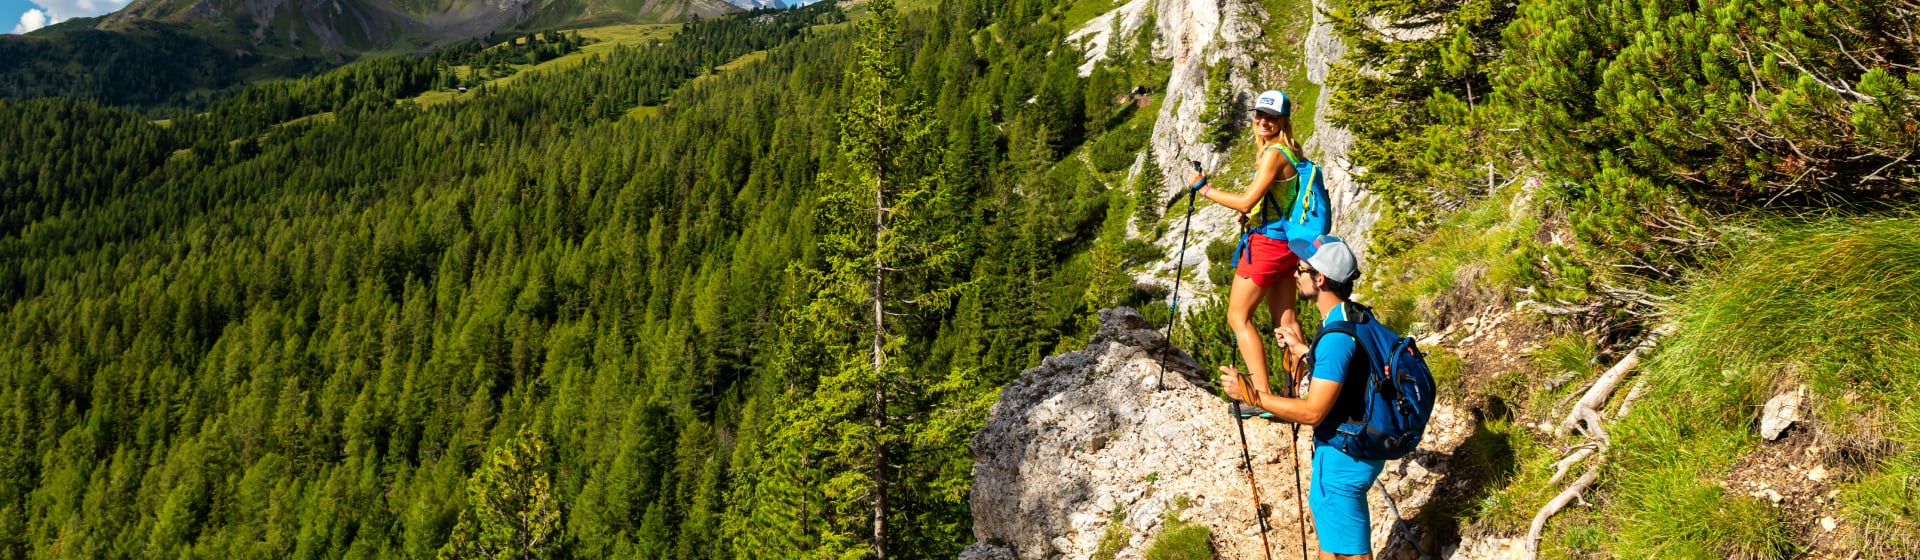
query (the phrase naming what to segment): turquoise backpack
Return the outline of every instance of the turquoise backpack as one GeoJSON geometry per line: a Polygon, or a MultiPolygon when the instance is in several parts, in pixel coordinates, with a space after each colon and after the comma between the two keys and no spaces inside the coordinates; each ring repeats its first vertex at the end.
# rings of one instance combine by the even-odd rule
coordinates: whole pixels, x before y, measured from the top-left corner
{"type": "Polygon", "coordinates": [[[1331,216],[1330,202],[1318,165],[1311,161],[1297,157],[1283,145],[1275,144],[1268,149],[1278,149],[1294,166],[1298,182],[1285,218],[1269,219],[1277,205],[1273,198],[1273,188],[1269,188],[1260,206],[1261,226],[1247,229],[1242,235],[1235,253],[1235,264],[1241,262],[1242,254],[1248,250],[1250,236],[1255,233],[1286,242],[1290,247],[1298,247],[1296,254],[1313,243],[1315,239],[1330,232],[1331,216]]]}

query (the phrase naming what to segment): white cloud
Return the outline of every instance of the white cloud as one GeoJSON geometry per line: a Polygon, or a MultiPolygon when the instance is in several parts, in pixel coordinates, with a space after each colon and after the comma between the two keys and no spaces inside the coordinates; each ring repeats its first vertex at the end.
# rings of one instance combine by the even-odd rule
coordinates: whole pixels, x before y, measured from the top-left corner
{"type": "Polygon", "coordinates": [[[39,9],[31,9],[21,15],[19,21],[11,32],[17,34],[22,34],[31,32],[46,26],[49,22],[49,18],[47,13],[39,9]]]}
{"type": "Polygon", "coordinates": [[[40,9],[31,10],[22,15],[20,23],[15,28],[14,33],[22,33],[77,17],[92,17],[114,12],[125,6],[129,0],[33,0],[32,4],[37,4],[40,9]]]}

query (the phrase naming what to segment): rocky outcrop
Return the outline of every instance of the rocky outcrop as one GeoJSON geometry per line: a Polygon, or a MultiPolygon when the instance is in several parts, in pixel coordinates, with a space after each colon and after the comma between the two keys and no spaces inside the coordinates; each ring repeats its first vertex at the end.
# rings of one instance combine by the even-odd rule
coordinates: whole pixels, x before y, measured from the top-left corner
{"type": "MultiPolygon", "coordinates": [[[[1183,519],[1209,527],[1218,558],[1263,558],[1253,498],[1242,462],[1235,422],[1199,364],[1181,349],[1168,349],[1163,335],[1132,309],[1102,310],[1101,326],[1086,350],[1049,357],[1004,388],[984,427],[972,440],[975,463],[971,503],[976,541],[961,558],[980,559],[1090,558],[1111,523],[1122,523],[1130,536],[1115,558],[1141,558],[1143,550],[1161,533],[1164,515],[1183,497],[1188,503],[1183,519]],[[1166,350],[1164,371],[1159,356],[1166,350]]],[[[1299,430],[1298,439],[1289,425],[1257,420],[1244,423],[1273,553],[1283,558],[1299,554],[1302,517],[1296,513],[1295,453],[1302,482],[1310,473],[1310,430],[1299,430]]],[[[1424,448],[1406,460],[1391,462],[1373,494],[1375,546],[1389,559],[1409,556],[1411,546],[1386,547],[1406,525],[1396,525],[1381,488],[1394,495],[1402,515],[1412,517],[1438,484],[1445,455],[1424,448]]],[[[1472,432],[1471,425],[1451,408],[1442,407],[1427,438],[1434,449],[1450,449],[1472,432]]],[[[1316,550],[1310,521],[1306,527],[1306,549],[1316,550]]]]}
{"type": "MultiPolygon", "coordinates": [[[[1171,71],[1151,138],[1150,164],[1159,165],[1164,178],[1165,200],[1183,189],[1192,161],[1200,161],[1210,169],[1222,162],[1224,154],[1213,146],[1195,141],[1202,133],[1208,68],[1219,60],[1227,60],[1241,68],[1251,67],[1261,32],[1258,22],[1266,15],[1256,6],[1244,0],[1161,0],[1156,3],[1157,38],[1153,55],[1170,62],[1171,71]]],[[[1183,263],[1179,252],[1184,216],[1169,216],[1174,222],[1155,242],[1167,250],[1167,258],[1153,266],[1136,281],[1172,287],[1175,270],[1198,271],[1181,284],[1181,301],[1196,301],[1208,298],[1212,287],[1205,274],[1209,262],[1203,248],[1186,250],[1183,263]]],[[[1237,229],[1236,212],[1214,204],[1200,204],[1193,217],[1191,236],[1198,248],[1237,229]]],[[[1234,91],[1249,92],[1253,86],[1237,71],[1234,91]]]]}
{"type": "Polygon", "coordinates": [[[1082,77],[1088,76],[1097,65],[1106,60],[1110,44],[1117,40],[1123,41],[1135,36],[1145,23],[1149,8],[1153,6],[1153,0],[1132,0],[1114,9],[1096,17],[1066,37],[1066,43],[1079,46],[1085,54],[1085,62],[1077,69],[1082,77]]]}

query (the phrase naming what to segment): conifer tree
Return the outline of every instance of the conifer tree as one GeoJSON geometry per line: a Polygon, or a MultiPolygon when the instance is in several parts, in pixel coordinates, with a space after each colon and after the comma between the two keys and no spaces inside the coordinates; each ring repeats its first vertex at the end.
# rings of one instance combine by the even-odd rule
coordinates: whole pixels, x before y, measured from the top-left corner
{"type": "Polygon", "coordinates": [[[841,132],[837,169],[821,174],[823,192],[816,218],[824,267],[802,274],[818,295],[799,314],[829,358],[814,394],[797,408],[783,434],[807,442],[824,455],[821,468],[834,475],[824,483],[830,507],[840,520],[823,524],[820,553],[888,556],[889,487],[897,468],[889,454],[905,444],[907,412],[894,403],[895,393],[917,391],[908,378],[912,368],[901,356],[925,309],[944,305],[956,290],[938,286],[939,273],[954,259],[952,234],[936,238],[930,226],[939,206],[950,203],[940,186],[939,152],[930,146],[935,121],[911,95],[900,68],[901,20],[891,0],[869,2],[870,18],[861,22],[847,74],[847,108],[840,114],[841,132]],[[860,509],[865,535],[852,535],[861,523],[851,522],[860,509]],[[866,545],[840,547],[862,539],[866,545]]]}
{"type": "Polygon", "coordinates": [[[489,453],[482,468],[468,480],[469,509],[461,513],[450,540],[440,551],[439,559],[531,560],[551,557],[560,519],[559,505],[554,498],[550,479],[544,469],[545,441],[525,427],[517,435],[489,453]]]}

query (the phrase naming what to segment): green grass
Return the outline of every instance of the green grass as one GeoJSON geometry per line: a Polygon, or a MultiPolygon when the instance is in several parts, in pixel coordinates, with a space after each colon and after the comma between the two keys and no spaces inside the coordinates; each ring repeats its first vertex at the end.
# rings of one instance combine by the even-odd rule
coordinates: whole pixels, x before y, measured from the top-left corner
{"type": "Polygon", "coordinates": [[[1477,205],[1447,216],[1427,237],[1398,257],[1373,261],[1363,275],[1358,291],[1372,299],[1375,306],[1382,310],[1382,321],[1399,332],[1408,332],[1416,320],[1439,298],[1451,293],[1463,270],[1480,270],[1472,288],[1499,294],[1509,293],[1515,288],[1536,283],[1538,279],[1532,264],[1543,250],[1532,238],[1539,225],[1531,206],[1511,216],[1509,207],[1520,190],[1510,186],[1497,192],[1477,205]]]}
{"type": "Polygon", "coordinates": [[[1110,516],[1108,527],[1104,530],[1095,550],[1091,557],[1096,560],[1114,560],[1118,553],[1126,547],[1132,537],[1132,533],[1125,525],[1126,516],[1123,509],[1117,506],[1110,516]]]}
{"type": "Polygon", "coordinates": [[[1488,521],[1492,526],[1525,528],[1540,505],[1552,497],[1557,490],[1548,488],[1545,483],[1554,473],[1552,450],[1537,440],[1531,432],[1506,417],[1484,419],[1455,453],[1477,476],[1476,484],[1486,490],[1475,504],[1461,512],[1466,519],[1488,521]]]}
{"type": "Polygon", "coordinates": [[[1089,21],[1118,7],[1125,3],[1121,0],[1074,0],[1059,18],[1062,29],[1070,33],[1084,25],[1089,21]]]}
{"type": "Polygon", "coordinates": [[[1281,90],[1293,98],[1293,112],[1292,123],[1296,136],[1303,142],[1312,135],[1321,87],[1307,79],[1305,60],[1305,39],[1311,27],[1313,6],[1311,0],[1264,0],[1263,4],[1268,12],[1268,18],[1262,22],[1263,34],[1271,53],[1264,59],[1280,70],[1274,83],[1260,83],[1256,80],[1256,88],[1261,90],[1272,89],[1281,90]]]}
{"type": "MultiPolygon", "coordinates": [[[[1860,542],[1848,542],[1871,558],[1908,558],[1920,553],[1920,491],[1913,482],[1920,469],[1920,386],[1920,270],[1920,219],[1898,219],[1766,225],[1723,261],[1694,273],[1669,315],[1680,329],[1643,363],[1640,376],[1651,388],[1629,416],[1611,423],[1613,447],[1601,481],[1585,495],[1600,507],[1564,509],[1549,525],[1543,544],[1546,557],[1576,557],[1589,554],[1635,558],[1791,558],[1808,546],[1795,540],[1784,513],[1769,503],[1725,489],[1727,473],[1738,459],[1762,445],[1755,428],[1759,406],[1773,394],[1803,382],[1813,390],[1815,423],[1849,454],[1861,456],[1852,482],[1841,483],[1840,503],[1860,542]]],[[[1499,438],[1477,435],[1458,453],[1470,463],[1497,467],[1508,456],[1515,467],[1463,519],[1513,532],[1525,527],[1536,509],[1560,489],[1545,484],[1561,451],[1497,420],[1480,429],[1499,438]]],[[[1590,361],[1595,348],[1578,335],[1556,336],[1529,357],[1534,374],[1512,373],[1499,377],[1486,391],[1494,398],[1526,397],[1525,409],[1535,412],[1552,407],[1600,369],[1590,361]],[[1537,390],[1541,381],[1569,374],[1566,385],[1552,391],[1537,390]]]]}
{"type": "Polygon", "coordinates": [[[1421,347],[1422,351],[1427,353],[1425,360],[1435,380],[1437,394],[1444,399],[1458,399],[1461,395],[1461,378],[1466,369],[1465,361],[1446,348],[1437,346],[1433,348],[1421,347]]]}
{"type": "Polygon", "coordinates": [[[1538,376],[1529,383],[1523,395],[1511,395],[1524,400],[1524,409],[1532,413],[1535,420],[1552,421],[1559,419],[1548,417],[1566,411],[1560,404],[1571,399],[1575,391],[1583,390],[1583,385],[1601,373],[1595,361],[1598,350],[1592,338],[1581,332],[1558,334],[1548,339],[1541,348],[1526,357],[1538,376]]]}
{"type": "MultiPolygon", "coordinates": [[[[507,85],[529,72],[557,72],[572,68],[584,63],[597,55],[603,55],[622,45],[631,46],[643,45],[651,41],[666,41],[682,26],[677,24],[624,24],[578,29],[576,33],[592,42],[575,52],[534,65],[511,65],[517,70],[514,74],[488,81],[485,85],[498,88],[507,85]]],[[[480,88],[476,85],[465,94],[449,90],[434,90],[423,93],[413,99],[414,103],[423,108],[454,101],[459,101],[471,98],[480,88]]],[[[463,66],[454,69],[463,74],[472,70],[463,66]]]]}
{"type": "MultiPolygon", "coordinates": [[[[1756,429],[1759,408],[1770,396],[1801,383],[1811,388],[1812,427],[1840,451],[1827,454],[1830,469],[1841,470],[1839,502],[1850,531],[1833,534],[1869,558],[1920,558],[1920,432],[1920,289],[1920,217],[1802,223],[1760,223],[1745,237],[1730,237],[1724,258],[1693,272],[1676,288],[1680,294],[1666,314],[1679,330],[1643,363],[1638,374],[1650,388],[1629,416],[1609,424],[1614,446],[1601,480],[1584,496],[1598,508],[1568,507],[1550,522],[1543,541],[1544,557],[1727,558],[1789,558],[1804,552],[1780,509],[1724,487],[1733,463],[1762,445],[1756,429]]],[[[1431,235],[1400,256],[1377,264],[1373,298],[1389,323],[1415,320],[1434,299],[1467,287],[1499,293],[1540,282],[1533,267],[1547,251],[1531,238],[1538,225],[1531,210],[1510,216],[1511,186],[1439,223],[1431,235]],[[1464,266],[1483,271],[1472,286],[1455,286],[1464,266]]],[[[1508,533],[1524,530],[1536,510],[1560,489],[1546,485],[1565,442],[1543,440],[1520,420],[1488,418],[1458,453],[1488,488],[1471,504],[1437,508],[1433,514],[1508,533]]],[[[1592,358],[1598,350],[1585,335],[1557,335],[1528,357],[1530,370],[1502,374],[1485,388],[1485,393],[1536,416],[1552,409],[1605,367],[1592,358]],[[1542,386],[1556,377],[1564,382],[1550,391],[1542,386]]]]}
{"type": "Polygon", "coordinates": [[[1180,519],[1188,504],[1186,497],[1182,496],[1176,500],[1176,507],[1166,513],[1163,519],[1161,532],[1148,546],[1143,555],[1149,560],[1209,560],[1213,558],[1210,529],[1206,526],[1185,521],[1180,519]]]}
{"type": "Polygon", "coordinates": [[[1832,220],[1806,225],[1764,225],[1766,234],[1735,248],[1731,259],[1697,274],[1672,313],[1680,329],[1644,367],[1651,391],[1615,429],[1617,490],[1604,513],[1623,520],[1616,550],[1622,553],[1661,543],[1687,543],[1671,553],[1756,558],[1786,557],[1795,551],[1777,520],[1745,497],[1727,495],[1714,481],[1741,454],[1760,444],[1754,427],[1760,404],[1778,391],[1803,382],[1813,391],[1815,420],[1840,448],[1861,457],[1858,477],[1843,485],[1841,501],[1853,526],[1860,529],[1869,558],[1920,556],[1920,497],[1912,478],[1920,464],[1920,413],[1914,412],[1920,376],[1920,235],[1920,219],[1832,220]]]}

